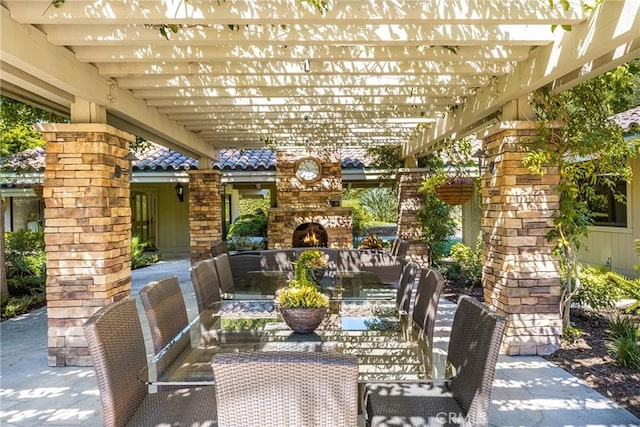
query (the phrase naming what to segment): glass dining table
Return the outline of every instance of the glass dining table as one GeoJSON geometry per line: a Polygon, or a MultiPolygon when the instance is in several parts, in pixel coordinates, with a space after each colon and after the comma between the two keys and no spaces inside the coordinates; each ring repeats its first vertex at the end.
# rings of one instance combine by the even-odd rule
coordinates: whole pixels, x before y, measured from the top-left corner
{"type": "MultiPolygon", "coordinates": [[[[395,299],[396,289],[390,285],[382,283],[376,274],[368,271],[340,271],[330,270],[325,272],[317,279],[322,292],[326,294],[331,300],[378,300],[382,301],[395,299]]],[[[250,271],[241,279],[234,282],[233,291],[222,296],[226,299],[272,299],[277,290],[287,286],[287,282],[292,276],[293,272],[288,270],[280,271],[250,271]]]]}
{"type": "Polygon", "coordinates": [[[395,308],[395,288],[375,282],[368,276],[357,277],[357,272],[321,280],[322,290],[330,296],[330,306],[322,324],[311,334],[296,334],[286,325],[273,301],[274,294],[282,282],[281,272],[262,272],[253,276],[247,289],[237,288],[223,300],[212,304],[204,310],[140,371],[139,380],[152,385],[172,385],[193,386],[214,384],[213,372],[210,363],[214,354],[224,352],[267,351],[328,351],[356,355],[359,363],[359,383],[390,382],[422,382],[446,378],[445,354],[433,348],[407,314],[397,314],[395,308]]]}

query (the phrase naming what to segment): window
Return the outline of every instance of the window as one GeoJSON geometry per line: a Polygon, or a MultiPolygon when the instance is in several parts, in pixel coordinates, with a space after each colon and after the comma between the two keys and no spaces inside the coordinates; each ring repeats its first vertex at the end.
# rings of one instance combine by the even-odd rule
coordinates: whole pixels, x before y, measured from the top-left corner
{"type": "Polygon", "coordinates": [[[11,217],[10,230],[15,231],[26,229],[36,232],[42,229],[43,224],[42,222],[44,205],[42,199],[34,197],[13,197],[11,200],[11,217]]]}
{"type": "MultiPolygon", "coordinates": [[[[596,198],[589,203],[589,207],[594,215],[593,220],[595,226],[622,227],[627,227],[627,205],[615,199],[613,190],[604,185],[598,183],[595,188],[596,198]]],[[[627,196],[627,183],[624,181],[617,181],[615,188],[615,192],[627,196]]]]}

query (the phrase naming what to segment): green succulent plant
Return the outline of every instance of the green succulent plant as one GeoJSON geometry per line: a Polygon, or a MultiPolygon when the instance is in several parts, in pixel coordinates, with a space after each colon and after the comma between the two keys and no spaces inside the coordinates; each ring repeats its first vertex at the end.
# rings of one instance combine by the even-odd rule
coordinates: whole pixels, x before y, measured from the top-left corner
{"type": "Polygon", "coordinates": [[[275,300],[282,308],[308,308],[329,307],[329,298],[319,291],[319,286],[314,277],[313,272],[315,269],[324,268],[328,265],[326,255],[317,249],[310,249],[301,253],[293,264],[295,268],[293,275],[289,281],[287,287],[279,291],[275,300]]]}
{"type": "Polygon", "coordinates": [[[276,297],[276,302],[284,308],[325,308],[329,306],[329,298],[313,286],[293,287],[289,286],[289,287],[282,289],[276,297]]]}

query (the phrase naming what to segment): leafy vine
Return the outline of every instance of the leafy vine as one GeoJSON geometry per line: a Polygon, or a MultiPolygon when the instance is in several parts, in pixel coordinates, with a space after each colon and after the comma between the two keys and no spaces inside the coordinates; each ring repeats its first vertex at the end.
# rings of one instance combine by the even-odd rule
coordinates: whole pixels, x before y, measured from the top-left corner
{"type": "Polygon", "coordinates": [[[548,89],[540,89],[533,94],[532,103],[539,125],[539,137],[525,143],[528,153],[522,163],[534,173],[543,174],[546,167],[558,171],[559,179],[557,190],[559,197],[559,207],[554,219],[554,226],[547,236],[548,240],[558,242],[554,252],[559,258],[564,275],[563,290],[561,297],[561,309],[565,331],[570,331],[570,308],[572,299],[580,289],[578,252],[596,214],[589,207],[603,197],[595,191],[595,184],[606,186],[618,201],[625,202],[625,195],[616,191],[616,185],[619,180],[629,182],[631,178],[631,168],[627,160],[640,153],[640,140],[629,142],[623,139],[621,129],[609,119],[611,112],[606,101],[624,86],[634,85],[626,67],[619,68],[559,94],[552,94],[548,89]]]}

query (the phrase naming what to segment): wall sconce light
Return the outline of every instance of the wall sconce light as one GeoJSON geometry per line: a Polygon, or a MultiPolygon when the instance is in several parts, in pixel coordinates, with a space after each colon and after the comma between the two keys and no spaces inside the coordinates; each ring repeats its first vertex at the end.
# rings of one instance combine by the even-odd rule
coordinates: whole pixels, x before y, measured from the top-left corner
{"type": "Polygon", "coordinates": [[[493,174],[495,170],[495,161],[491,160],[488,164],[484,164],[485,160],[489,157],[489,153],[483,149],[479,149],[471,155],[477,158],[479,176],[482,176],[484,171],[488,171],[489,173],[493,174]]]}
{"type": "Polygon", "coordinates": [[[304,60],[303,67],[305,73],[309,73],[311,70],[311,64],[309,59],[307,58],[304,60]]]}
{"type": "Polygon", "coordinates": [[[184,201],[184,188],[182,184],[181,183],[177,183],[175,187],[176,195],[179,201],[182,202],[184,201]]]}
{"type": "MultiPolygon", "coordinates": [[[[115,178],[119,178],[123,175],[127,175],[129,174],[131,170],[131,166],[128,168],[124,169],[119,165],[117,163],[114,169],[114,174],[115,178]]],[[[129,152],[124,158],[124,160],[128,161],[130,166],[132,161],[135,161],[139,159],[131,152],[129,152]]]]}

